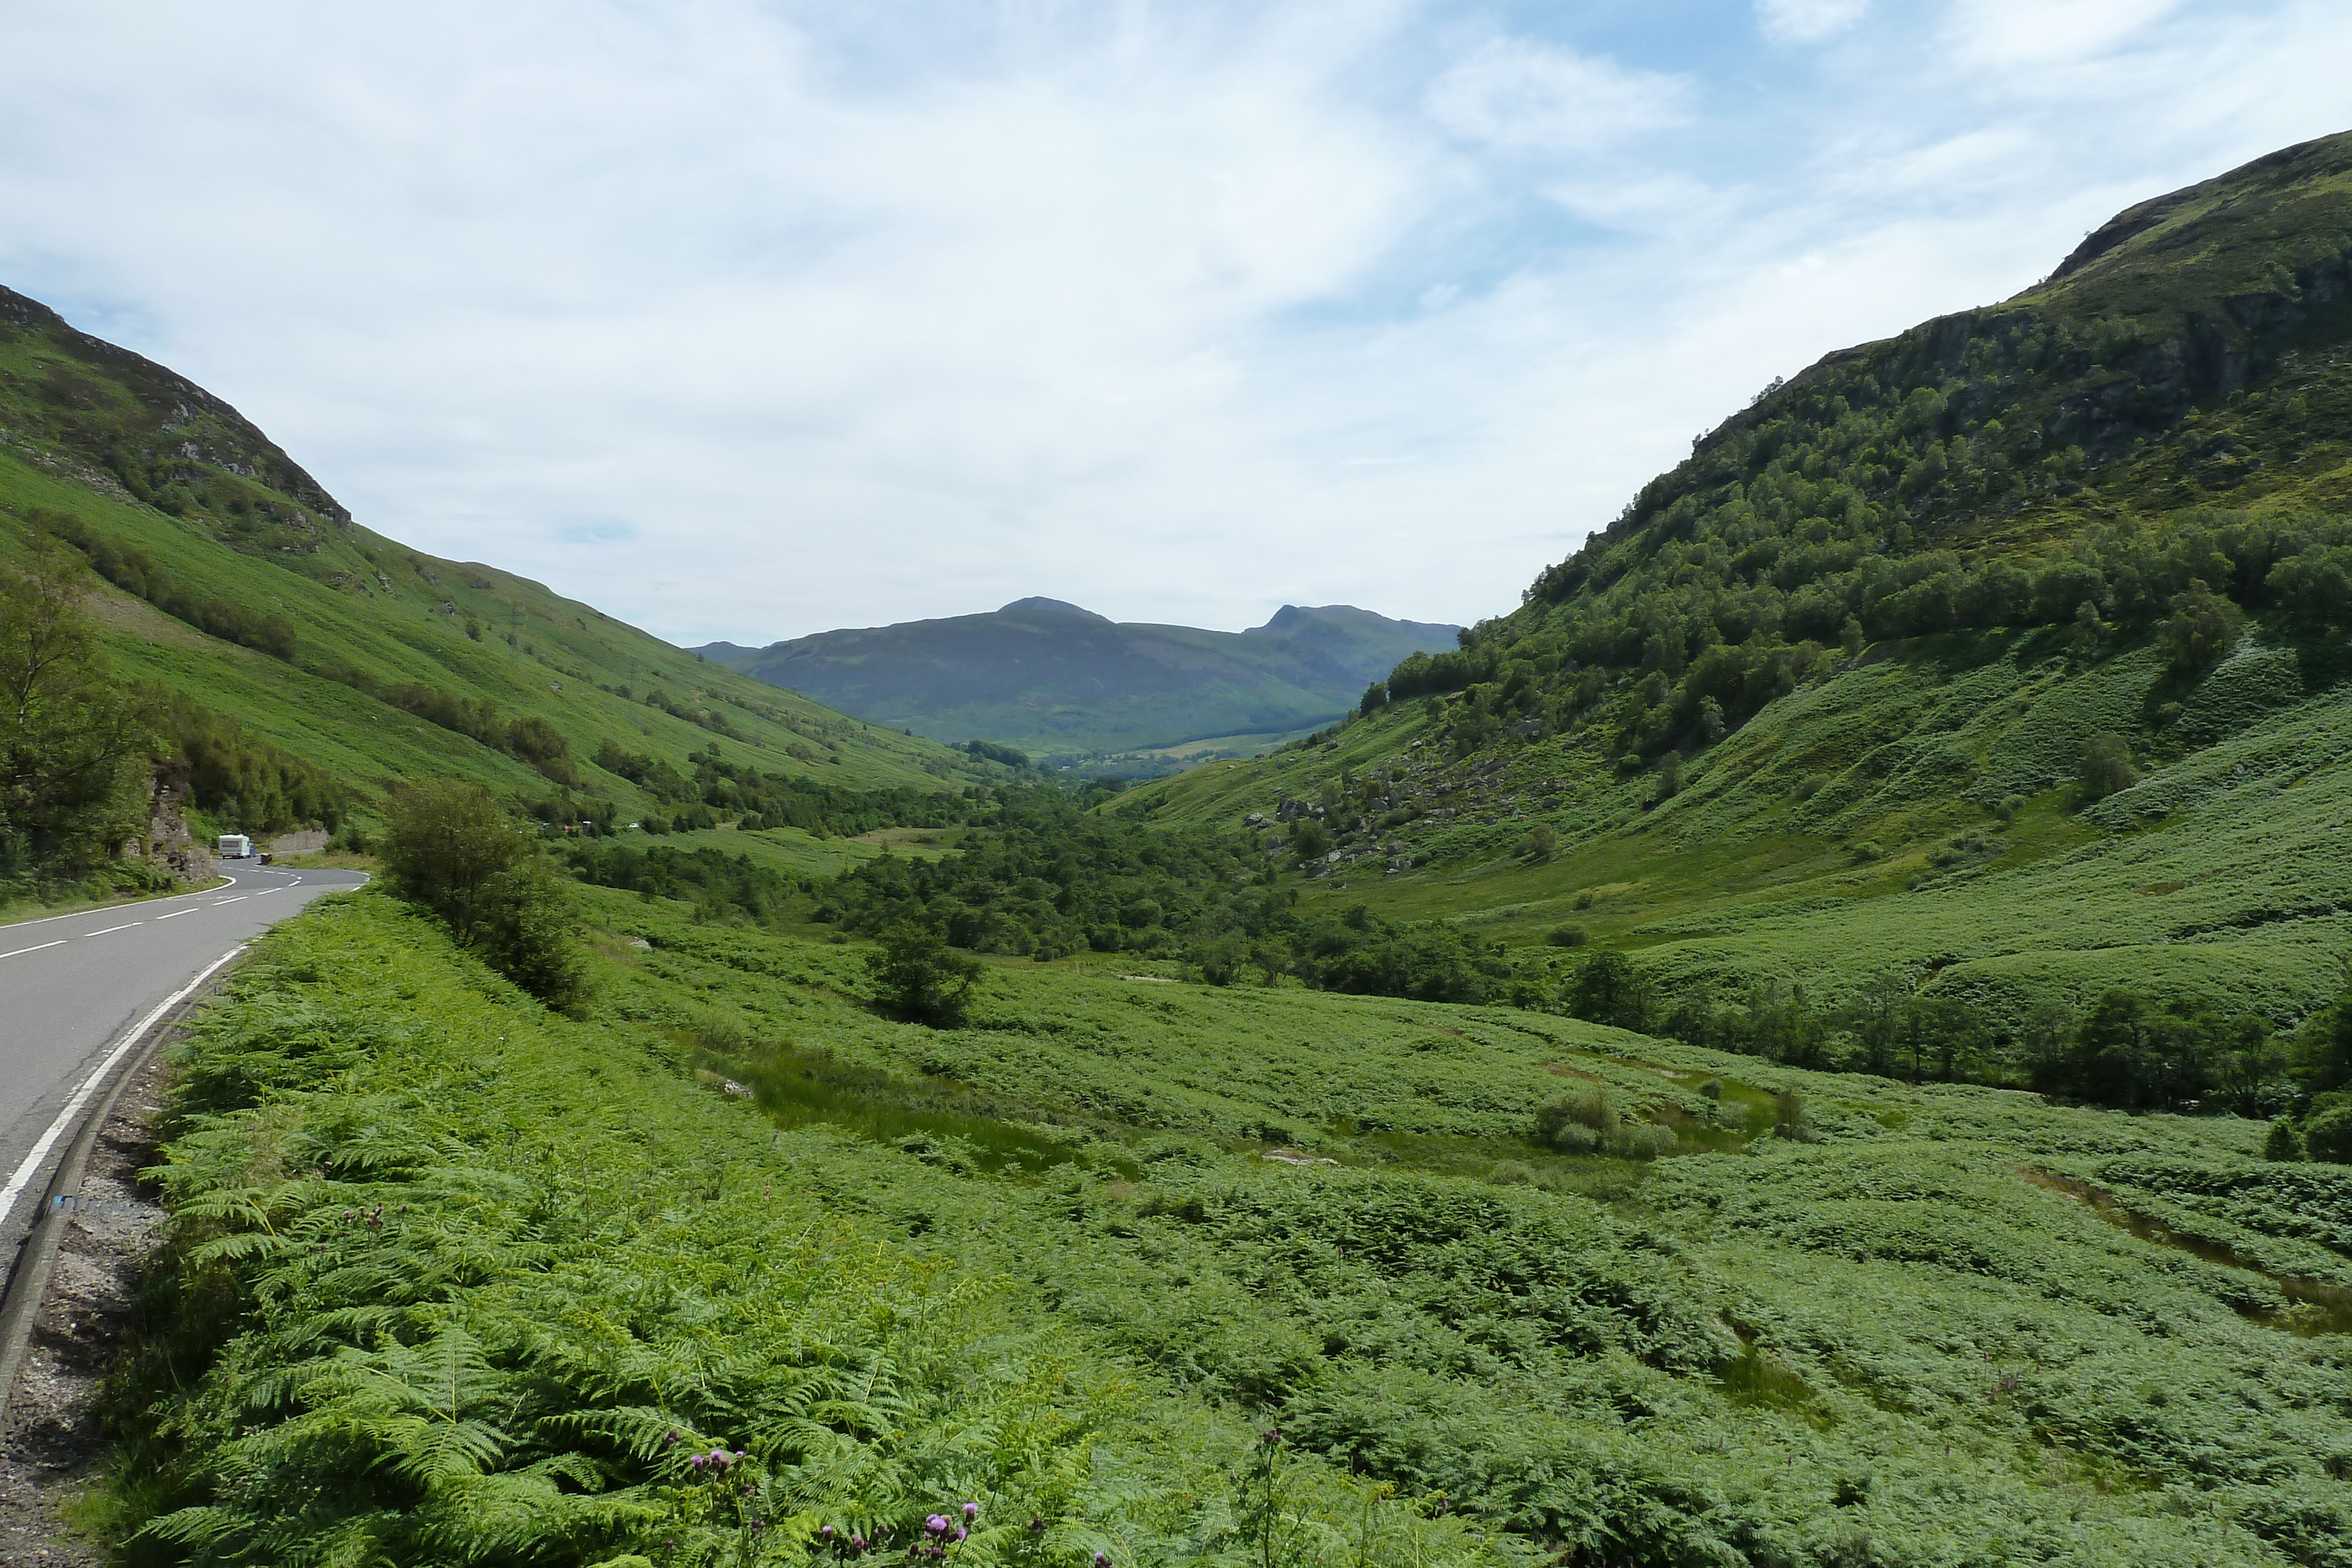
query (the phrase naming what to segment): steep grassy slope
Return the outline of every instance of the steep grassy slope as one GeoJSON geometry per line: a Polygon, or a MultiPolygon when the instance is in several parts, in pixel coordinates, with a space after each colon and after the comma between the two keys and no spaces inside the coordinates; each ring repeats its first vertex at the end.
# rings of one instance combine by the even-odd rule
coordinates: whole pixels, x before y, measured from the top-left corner
{"type": "Polygon", "coordinates": [[[1317,815],[1338,832],[1338,859],[1314,873],[1388,914],[1444,915],[1528,941],[1566,920],[1625,950],[1671,993],[1743,998],[1761,985],[1834,1002],[1885,977],[1980,1005],[2005,1033],[2041,1003],[2078,1007],[2107,984],[2210,994],[2285,1024],[2335,990],[2352,898],[2341,755],[2352,742],[2352,136],[2303,145],[2121,215],[2026,295],[1829,357],[1727,422],[1459,653],[1399,665],[1389,703],[1308,748],[1154,785],[1117,808],[1170,821],[1317,815]],[[2076,781],[2094,737],[2117,737],[2139,779],[2118,793],[2076,781]]]}
{"type": "Polygon", "coordinates": [[[1236,633],[1150,624],[1120,624],[1062,601],[1029,598],[991,613],[815,634],[751,651],[720,643],[698,650],[713,659],[873,721],[943,740],[987,739],[1056,758],[1137,752],[1210,738],[1280,737],[1328,722],[1352,707],[1367,685],[1412,652],[1453,647],[1455,627],[1395,621],[1349,606],[1285,607],[1265,625],[1236,633]]]}
{"type": "Polygon", "coordinates": [[[542,768],[543,735],[511,743],[514,720],[541,720],[565,740],[580,787],[609,797],[626,819],[657,805],[635,784],[593,764],[607,743],[689,775],[713,743],[733,762],[793,779],[856,789],[949,788],[988,770],[940,747],[869,726],[709,664],[499,568],[430,559],[355,524],[330,495],[229,406],[169,371],[74,330],[40,305],[0,288],[0,553],[21,550],[33,532],[63,533],[112,580],[96,603],[119,671],[172,687],[329,772],[365,798],[391,779],[456,773],[505,792],[543,797],[564,767],[542,768]],[[455,714],[494,745],[433,720],[455,714]]]}
{"type": "Polygon", "coordinates": [[[1179,1561],[1821,1566],[1865,1563],[2339,1564],[2347,1561],[2345,1305],[2352,1275],[2342,1176],[2254,1160],[2248,1124],[2053,1110],[2018,1094],[1788,1071],[1530,1013],[1128,979],[1091,960],[995,966],[974,1028],[940,1034],[876,1017],[859,950],[700,922],[667,902],[592,892],[608,963],[590,1021],[547,1016],[374,894],[321,907],[273,935],[187,1056],[169,1178],[179,1244],[170,1287],[205,1309],[153,1348],[114,1497],[129,1524],[162,1516],[131,1560],[202,1563],[380,1554],[393,1561],[806,1562],[824,1529],[902,1542],[975,1503],[961,1557],[1061,1568],[1179,1561]],[[1652,1161],[1553,1155],[1523,1136],[1545,1101],[1596,1092],[1681,1154],[1652,1161]],[[683,1455],[741,1449],[722,1487],[683,1455]],[[1275,1429],[1287,1467],[1251,1462],[1246,1444],[1275,1429]]]}

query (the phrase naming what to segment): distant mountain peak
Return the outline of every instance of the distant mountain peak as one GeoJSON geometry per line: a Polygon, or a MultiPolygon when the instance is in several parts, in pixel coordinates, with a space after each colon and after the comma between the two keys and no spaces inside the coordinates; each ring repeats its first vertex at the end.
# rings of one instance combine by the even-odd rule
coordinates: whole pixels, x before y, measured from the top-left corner
{"type": "Polygon", "coordinates": [[[1000,608],[999,614],[1019,612],[1064,614],[1108,622],[1108,618],[1072,603],[1041,596],[1031,596],[1013,601],[1000,608]]]}

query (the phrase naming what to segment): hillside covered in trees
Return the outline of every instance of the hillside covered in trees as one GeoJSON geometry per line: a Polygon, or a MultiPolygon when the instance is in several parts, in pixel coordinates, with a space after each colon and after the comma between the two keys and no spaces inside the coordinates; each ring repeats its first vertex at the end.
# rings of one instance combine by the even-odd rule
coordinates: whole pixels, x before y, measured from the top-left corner
{"type": "Polygon", "coordinates": [[[1144,821],[1254,831],[1263,857],[1309,891],[1538,950],[1549,937],[1615,956],[1643,1001],[1623,1021],[1817,1060],[1885,1063],[1853,1021],[1877,998],[1968,1025],[1966,1051],[2021,1082],[2037,1041],[2116,992],[2229,1017],[2284,1039],[2333,1000],[2352,933],[2352,855],[2345,848],[2352,707],[2352,136],[2298,146],[2117,215],[2025,294],[1825,358],[1721,424],[1571,556],[1539,574],[1517,609],[1471,628],[1456,649],[1402,661],[1347,723],[1262,764],[1224,764],[1135,792],[1115,808],[1144,821]]]}

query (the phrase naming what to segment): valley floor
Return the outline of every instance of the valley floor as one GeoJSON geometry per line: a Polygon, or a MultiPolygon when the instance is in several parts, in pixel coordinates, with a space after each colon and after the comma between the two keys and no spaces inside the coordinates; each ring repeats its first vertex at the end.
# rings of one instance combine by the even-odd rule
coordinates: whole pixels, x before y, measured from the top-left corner
{"type": "Polygon", "coordinates": [[[792,1562],[940,1541],[941,1553],[1019,1563],[1532,1562],[1675,1563],[2352,1563],[2352,1172],[2261,1161],[2258,1124],[2053,1108],[2018,1092],[1788,1071],[1530,1012],[1172,983],[1097,959],[993,965],[971,1028],[937,1033],[875,1015],[860,947],[690,921],[680,906],[592,888],[600,994],[583,1020],[547,1014],[378,893],[335,900],[268,937],[185,1057],[167,1176],[179,1328],[148,1343],[126,1377],[116,1505],[161,1561],[792,1562]],[[1650,1158],[1545,1154],[1528,1136],[1545,1105],[1601,1092],[1650,1158]]]}

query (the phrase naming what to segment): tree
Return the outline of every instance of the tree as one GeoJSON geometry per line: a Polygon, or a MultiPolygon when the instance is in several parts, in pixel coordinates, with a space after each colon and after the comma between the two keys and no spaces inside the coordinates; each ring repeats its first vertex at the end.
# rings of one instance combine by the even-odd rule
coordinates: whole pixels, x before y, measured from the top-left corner
{"type": "Polygon", "coordinates": [[[1572,1016],[1586,1020],[1639,1031],[1648,1027],[1651,998],[1648,987],[1623,955],[1606,951],[1593,953],[1579,966],[1570,990],[1568,1007],[1572,1016]]]}
{"type": "Polygon", "coordinates": [[[113,680],[80,607],[81,573],[63,549],[47,538],[35,538],[25,571],[0,567],[0,871],[72,872],[99,856],[109,841],[144,829],[144,759],[152,739],[130,695],[113,680]]]}
{"type": "Polygon", "coordinates": [[[2292,1051],[2294,1076],[2306,1092],[2315,1094],[2352,1088],[2352,991],[2348,991],[2333,1005],[2308,1017],[2294,1036],[2292,1051]]]}
{"type": "Polygon", "coordinates": [[[454,779],[428,779],[403,786],[392,792],[382,855],[394,892],[444,919],[458,945],[475,952],[525,990],[555,1007],[576,1005],[587,991],[586,967],[575,939],[579,924],[569,882],[541,854],[535,841],[478,786],[454,779]]]}
{"type": "Polygon", "coordinates": [[[1320,859],[1329,849],[1329,835],[1321,821],[1311,818],[1299,820],[1293,829],[1291,838],[1292,847],[1301,861],[1320,859]]]}
{"type": "Polygon", "coordinates": [[[1684,786],[1684,759],[1679,750],[1668,750],[1660,760],[1656,773],[1654,800],[1661,802],[1681,792],[1684,786]]]}
{"type": "Polygon", "coordinates": [[[401,786],[392,793],[382,859],[394,893],[439,915],[460,945],[467,945],[488,912],[492,883],[536,852],[536,847],[484,789],[458,779],[425,779],[401,786]]]}
{"type": "Polygon", "coordinates": [[[2352,1166],[2352,1103],[2340,1103],[2315,1111],[2303,1125],[2304,1150],[2311,1160],[2352,1166]]]}
{"type": "Polygon", "coordinates": [[[2171,599],[2171,614],[2160,627],[2159,639],[2175,670],[2188,673],[2204,669],[2218,661],[2237,640],[2243,620],[2242,613],[2227,598],[2212,593],[2202,580],[2193,580],[2187,591],[2171,599]]]}
{"type": "Polygon", "coordinates": [[[908,920],[894,925],[880,935],[881,949],[866,956],[883,1008],[900,1019],[936,1029],[961,1028],[984,970],[977,960],[951,949],[937,931],[908,920]]]}
{"type": "Polygon", "coordinates": [[[2168,1107],[2202,1095],[2213,1083],[2217,1038],[2227,1029],[2204,1003],[2184,998],[2160,1009],[2135,993],[2116,988],[2103,995],[2079,1026],[2068,1048],[2042,1064],[2036,1086],[2084,1100],[2122,1108],[2168,1107]]]}
{"type": "Polygon", "coordinates": [[[1549,825],[1538,822],[1530,826],[1518,842],[1517,852],[1521,859],[1534,862],[1548,861],[1557,850],[1557,835],[1549,825]]]}
{"type": "Polygon", "coordinates": [[[2128,787],[2137,780],[2126,741],[2119,735],[2103,732],[2088,737],[2078,769],[2078,778],[2085,800],[2097,800],[2128,787]]]}

